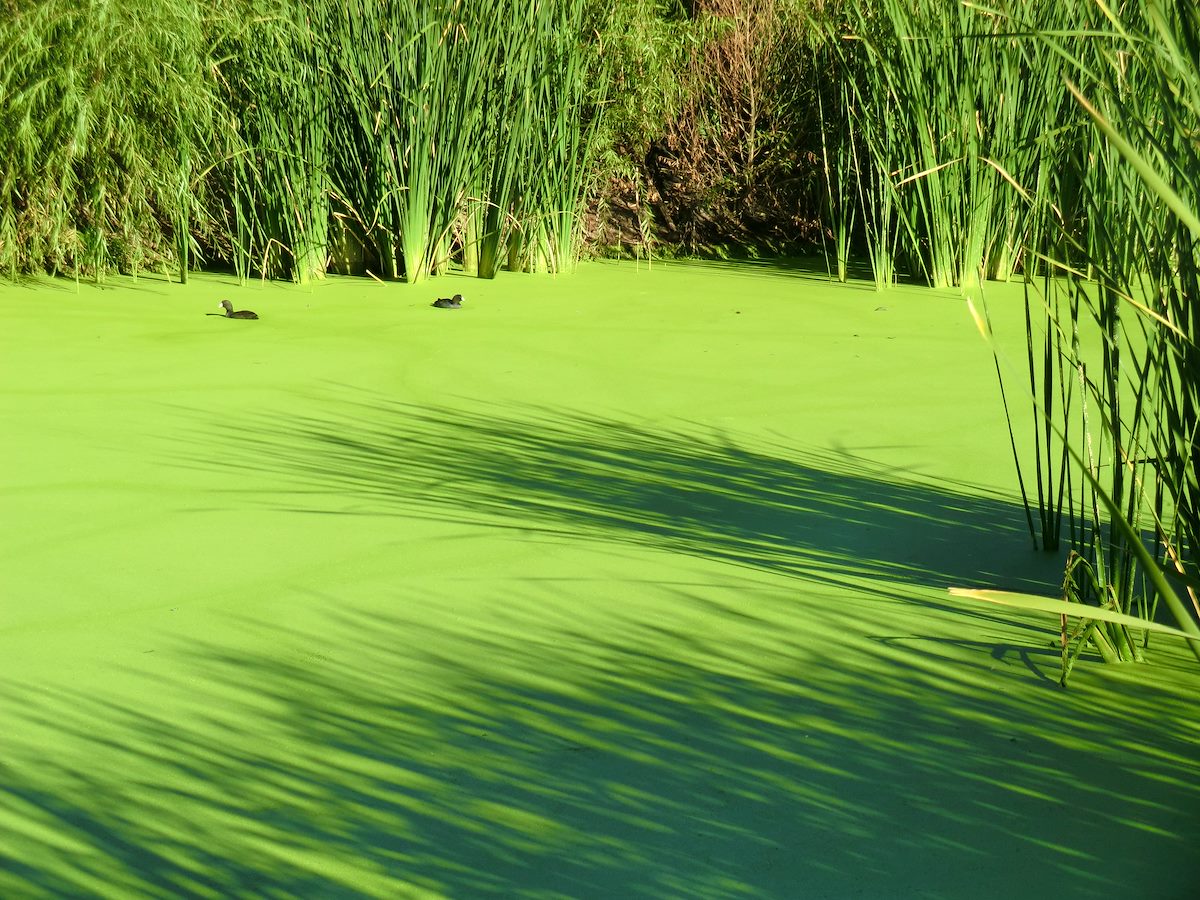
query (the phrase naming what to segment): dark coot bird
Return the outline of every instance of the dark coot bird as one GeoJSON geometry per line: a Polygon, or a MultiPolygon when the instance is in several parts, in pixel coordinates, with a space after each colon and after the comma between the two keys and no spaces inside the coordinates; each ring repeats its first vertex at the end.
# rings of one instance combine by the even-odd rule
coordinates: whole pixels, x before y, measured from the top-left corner
{"type": "Polygon", "coordinates": [[[225,311],[226,317],[238,319],[259,319],[257,314],[248,310],[234,310],[229,300],[223,300],[220,305],[225,311]]]}
{"type": "Polygon", "coordinates": [[[432,304],[434,308],[458,309],[462,307],[463,298],[461,294],[456,294],[449,298],[440,298],[435,300],[432,304]]]}

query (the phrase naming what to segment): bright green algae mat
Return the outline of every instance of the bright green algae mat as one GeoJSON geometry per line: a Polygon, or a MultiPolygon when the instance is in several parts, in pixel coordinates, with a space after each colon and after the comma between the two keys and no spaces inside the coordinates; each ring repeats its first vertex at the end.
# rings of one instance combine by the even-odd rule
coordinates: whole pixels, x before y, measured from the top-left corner
{"type": "MultiPolygon", "coordinates": [[[[444,278],[420,288],[335,278],[310,289],[196,276],[187,287],[151,280],[0,286],[0,487],[0,896],[743,897],[1186,897],[1195,883],[1200,801],[1195,668],[1174,644],[1156,643],[1151,666],[1080,665],[1069,690],[1058,689],[1054,621],[949,599],[950,585],[1052,589],[1060,569],[1028,548],[990,354],[954,293],[832,285],[803,271],[757,265],[588,263],[573,277],[444,278]],[[261,314],[257,323],[210,317],[222,297],[261,314]],[[431,299],[459,290],[463,310],[431,310],[431,299]]],[[[1010,294],[992,312],[1020,341],[1021,314],[1010,294]]]]}

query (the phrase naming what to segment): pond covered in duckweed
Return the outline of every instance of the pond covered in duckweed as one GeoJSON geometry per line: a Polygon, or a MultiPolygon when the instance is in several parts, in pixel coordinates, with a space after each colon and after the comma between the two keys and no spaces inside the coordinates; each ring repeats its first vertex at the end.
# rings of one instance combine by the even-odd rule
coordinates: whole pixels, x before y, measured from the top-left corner
{"type": "MultiPolygon", "coordinates": [[[[186,287],[151,279],[0,286],[0,415],[3,419],[0,540],[0,894],[6,896],[739,897],[1184,897],[1195,884],[1200,805],[1195,665],[1169,640],[1153,644],[1150,666],[1105,667],[1090,659],[1059,689],[1054,620],[950,598],[949,586],[1054,590],[1062,565],[1029,549],[991,357],[956,292],[839,284],[795,265],[586,263],[574,277],[443,278],[417,288],[335,277],[308,289],[195,275],[186,287]],[[241,322],[212,315],[223,298],[261,318],[241,322]],[[462,292],[462,309],[434,309],[433,299],[462,292]]],[[[995,287],[992,313],[1023,353],[1020,296],[995,287]]]]}

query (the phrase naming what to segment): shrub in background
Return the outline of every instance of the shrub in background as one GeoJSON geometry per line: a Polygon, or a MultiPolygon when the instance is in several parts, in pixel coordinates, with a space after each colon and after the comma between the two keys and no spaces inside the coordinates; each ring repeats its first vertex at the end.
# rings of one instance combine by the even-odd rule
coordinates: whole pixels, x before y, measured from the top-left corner
{"type": "Polygon", "coordinates": [[[194,239],[213,236],[202,167],[223,150],[219,93],[209,37],[215,19],[190,0],[173,0],[149,5],[131,0],[9,0],[8,13],[0,21],[0,259],[0,269],[13,273],[43,270],[59,274],[101,276],[112,268],[130,271],[179,265],[197,249],[194,239]]]}

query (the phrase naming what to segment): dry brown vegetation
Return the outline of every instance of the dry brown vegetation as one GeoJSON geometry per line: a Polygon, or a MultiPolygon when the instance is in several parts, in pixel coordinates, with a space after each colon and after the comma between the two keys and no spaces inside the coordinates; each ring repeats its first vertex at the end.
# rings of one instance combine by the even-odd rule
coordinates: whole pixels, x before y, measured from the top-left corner
{"type": "Polygon", "coordinates": [[[690,27],[676,71],[663,73],[679,90],[679,101],[656,134],[649,135],[641,153],[608,181],[603,197],[607,215],[594,218],[593,243],[630,250],[658,246],[690,253],[739,250],[764,252],[794,250],[819,243],[820,161],[811,148],[819,143],[814,103],[804,102],[816,79],[812,55],[807,52],[801,4],[784,0],[694,0],[686,11],[690,27]]]}

